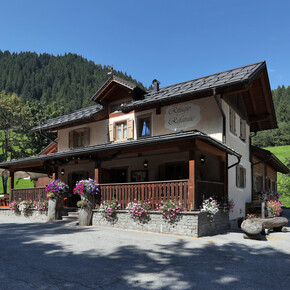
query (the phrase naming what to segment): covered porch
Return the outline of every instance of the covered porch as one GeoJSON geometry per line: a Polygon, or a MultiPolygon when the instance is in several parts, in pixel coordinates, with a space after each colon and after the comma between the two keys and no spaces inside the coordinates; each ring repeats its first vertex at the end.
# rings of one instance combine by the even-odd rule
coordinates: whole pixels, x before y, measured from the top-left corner
{"type": "MultiPolygon", "coordinates": [[[[94,146],[62,152],[7,162],[4,167],[10,172],[10,202],[19,198],[37,200],[46,199],[45,187],[39,187],[27,189],[14,189],[14,175],[18,170],[46,173],[53,179],[60,178],[69,185],[71,191],[77,181],[86,178],[94,178],[100,185],[101,195],[96,201],[96,208],[103,201],[115,199],[120,203],[122,208],[126,208],[127,204],[135,199],[143,201],[150,201],[153,209],[163,200],[176,200],[182,202],[187,210],[199,209],[204,199],[214,195],[227,200],[227,154],[235,155],[239,160],[239,155],[222,143],[198,131],[171,134],[143,139],[103,145],[94,146]]],[[[69,195],[65,197],[64,206],[75,206],[75,196],[69,195]]]]}

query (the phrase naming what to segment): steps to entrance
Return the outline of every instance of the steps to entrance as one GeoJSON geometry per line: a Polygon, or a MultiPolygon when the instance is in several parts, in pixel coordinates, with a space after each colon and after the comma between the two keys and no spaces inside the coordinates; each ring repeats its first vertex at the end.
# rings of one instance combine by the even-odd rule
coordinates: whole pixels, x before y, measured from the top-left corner
{"type": "Polygon", "coordinates": [[[79,213],[77,209],[70,209],[73,211],[68,211],[66,216],[62,216],[62,220],[67,221],[71,222],[70,223],[70,224],[77,225],[79,222],[79,213]]]}

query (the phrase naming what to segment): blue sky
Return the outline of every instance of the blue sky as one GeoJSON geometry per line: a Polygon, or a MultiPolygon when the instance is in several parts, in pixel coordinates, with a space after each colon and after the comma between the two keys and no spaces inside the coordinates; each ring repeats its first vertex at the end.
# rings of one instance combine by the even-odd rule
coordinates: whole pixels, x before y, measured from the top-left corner
{"type": "Polygon", "coordinates": [[[35,0],[1,0],[0,50],[13,52],[34,51],[38,53],[63,54],[67,52],[75,53],[102,65],[114,65],[115,69],[126,72],[148,87],[155,77],[165,86],[260,61],[266,60],[272,89],[280,85],[290,86],[290,1],[245,0],[241,1],[229,0],[210,1],[162,0],[149,1],[127,0],[112,1],[82,0],[49,0],[45,1],[35,0]]]}

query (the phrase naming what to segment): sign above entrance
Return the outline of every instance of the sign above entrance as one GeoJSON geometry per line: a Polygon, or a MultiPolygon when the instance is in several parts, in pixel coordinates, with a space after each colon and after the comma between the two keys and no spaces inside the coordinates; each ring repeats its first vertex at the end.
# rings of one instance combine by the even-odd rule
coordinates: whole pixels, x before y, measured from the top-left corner
{"type": "Polygon", "coordinates": [[[171,106],[166,109],[165,118],[165,128],[170,129],[168,130],[177,131],[184,130],[191,127],[195,126],[199,123],[200,119],[200,107],[191,103],[186,103],[188,104],[183,104],[171,106]]]}

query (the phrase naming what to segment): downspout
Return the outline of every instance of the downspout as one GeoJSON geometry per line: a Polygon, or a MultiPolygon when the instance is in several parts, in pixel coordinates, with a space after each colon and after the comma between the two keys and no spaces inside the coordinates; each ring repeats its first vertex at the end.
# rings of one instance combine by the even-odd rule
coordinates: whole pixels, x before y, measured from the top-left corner
{"type": "Polygon", "coordinates": [[[216,90],[217,89],[213,88],[213,95],[217,104],[223,119],[223,123],[222,138],[222,143],[226,144],[226,117],[221,104],[218,98],[217,99],[216,90]]]}

